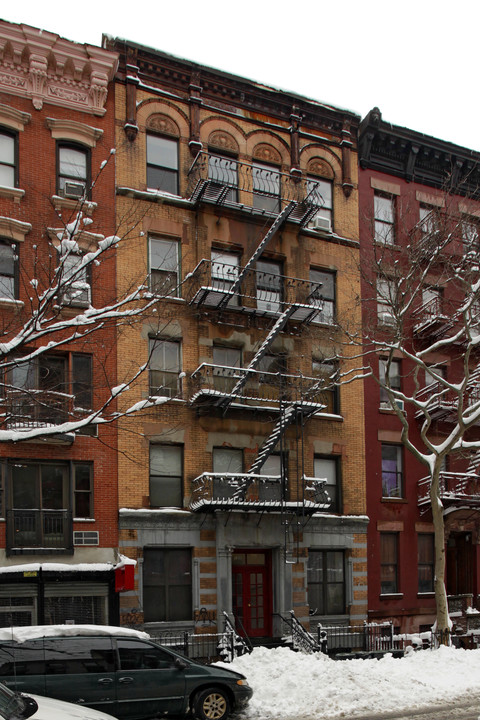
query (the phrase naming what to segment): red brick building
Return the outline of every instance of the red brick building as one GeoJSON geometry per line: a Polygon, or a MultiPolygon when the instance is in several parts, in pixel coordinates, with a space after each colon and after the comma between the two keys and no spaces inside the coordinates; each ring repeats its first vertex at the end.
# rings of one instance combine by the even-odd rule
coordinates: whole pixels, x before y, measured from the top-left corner
{"type": "Polygon", "coordinates": [[[0,22],[0,325],[3,343],[19,337],[19,332],[35,315],[38,333],[29,335],[33,342],[20,342],[3,360],[0,458],[2,471],[0,526],[0,625],[64,622],[114,622],[118,615],[114,568],[118,565],[116,430],[113,425],[83,427],[72,433],[69,423],[102,404],[115,384],[115,328],[107,326],[100,332],[84,333],[79,318],[89,306],[101,307],[113,299],[115,291],[114,256],[106,254],[99,265],[83,271],[53,299],[47,299],[59,276],[62,231],[82,211],[81,230],[76,236],[77,244],[62,269],[75,268],[83,253],[97,249],[99,240],[114,233],[114,155],[96,178],[114,143],[113,78],[117,62],[115,54],[99,48],[70,42],[52,33],[21,25],[0,22]],[[61,328],[56,332],[40,332],[56,323],[61,328]],[[77,338],[72,338],[72,323],[78,323],[77,338]],[[33,350],[51,344],[35,356],[33,350]]]}
{"type": "MultiPolygon", "coordinates": [[[[376,107],[361,123],[359,145],[359,200],[364,308],[363,328],[378,338],[397,329],[395,313],[382,292],[391,279],[402,277],[396,269],[412,248],[440,241],[443,227],[450,234],[444,255],[435,262],[425,256],[419,260],[419,269],[426,268],[413,311],[405,322],[410,323],[407,348],[416,352],[427,349],[424,369],[415,376],[413,363],[400,351],[392,353],[388,371],[392,390],[420,400],[430,399],[441,378],[454,383],[464,376],[465,344],[444,341],[454,332],[459,299],[448,282],[447,268],[459,263],[473,247],[478,248],[480,205],[478,198],[480,156],[467,149],[385,122],[376,107]],[[416,392],[415,381],[426,388],[416,392]],[[375,277],[376,268],[384,273],[375,277]]],[[[401,420],[392,409],[388,395],[371,376],[365,383],[365,408],[367,513],[370,519],[368,533],[368,604],[370,621],[393,620],[395,626],[408,633],[430,627],[435,619],[434,574],[434,541],[431,505],[425,480],[427,468],[402,446],[401,420]]],[[[444,508],[446,552],[446,586],[451,613],[476,603],[480,587],[479,519],[480,497],[476,478],[472,479],[475,462],[466,456],[446,457],[440,476],[440,492],[444,508]]],[[[437,445],[447,438],[455,421],[448,391],[443,385],[435,404],[428,400],[431,420],[427,434],[437,445]]],[[[421,426],[425,419],[420,410],[405,402],[404,410],[412,443],[421,448],[421,426]]],[[[372,366],[374,377],[386,377],[386,358],[379,352],[372,366]]],[[[477,359],[473,352],[469,360],[469,373],[475,368],[477,359]]],[[[468,437],[477,440],[479,431],[472,428],[468,437]]],[[[477,326],[473,319],[470,329],[477,326]]]]}

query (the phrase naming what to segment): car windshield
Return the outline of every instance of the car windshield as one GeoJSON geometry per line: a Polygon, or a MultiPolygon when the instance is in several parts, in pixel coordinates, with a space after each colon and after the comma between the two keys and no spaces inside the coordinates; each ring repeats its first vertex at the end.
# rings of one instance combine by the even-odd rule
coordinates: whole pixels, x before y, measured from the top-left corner
{"type": "Polygon", "coordinates": [[[12,691],[4,685],[0,683],[0,717],[6,720],[17,720],[17,718],[23,718],[28,717],[29,713],[26,713],[26,704],[23,698],[19,694],[12,691]]]}

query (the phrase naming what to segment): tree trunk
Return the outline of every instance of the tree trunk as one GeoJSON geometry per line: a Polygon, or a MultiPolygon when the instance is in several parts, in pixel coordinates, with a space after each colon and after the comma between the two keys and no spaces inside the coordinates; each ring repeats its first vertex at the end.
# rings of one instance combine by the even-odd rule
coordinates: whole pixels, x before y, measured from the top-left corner
{"type": "Polygon", "coordinates": [[[440,641],[444,644],[448,644],[449,640],[449,630],[450,628],[447,597],[445,585],[445,535],[444,526],[443,505],[440,495],[440,472],[438,467],[434,467],[432,474],[432,478],[430,491],[430,495],[434,528],[435,569],[435,585],[436,617],[437,630],[440,641]]]}

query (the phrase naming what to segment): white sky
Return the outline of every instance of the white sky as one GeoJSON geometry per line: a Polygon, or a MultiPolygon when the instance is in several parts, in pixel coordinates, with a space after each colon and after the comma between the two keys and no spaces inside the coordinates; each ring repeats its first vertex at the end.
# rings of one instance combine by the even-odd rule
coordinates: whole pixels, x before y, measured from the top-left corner
{"type": "Polygon", "coordinates": [[[384,0],[344,0],[334,3],[329,0],[306,0],[288,3],[284,0],[243,0],[239,4],[216,0],[184,0],[176,2],[145,0],[136,4],[128,0],[83,0],[76,5],[57,0],[24,0],[18,5],[4,2],[0,14],[2,19],[43,28],[75,41],[100,45],[102,32],[129,40],[340,107],[352,110],[363,116],[374,106],[379,107],[385,120],[480,151],[479,119],[480,95],[478,88],[478,32],[480,4],[475,0],[405,0],[401,3],[391,3],[384,0]]]}

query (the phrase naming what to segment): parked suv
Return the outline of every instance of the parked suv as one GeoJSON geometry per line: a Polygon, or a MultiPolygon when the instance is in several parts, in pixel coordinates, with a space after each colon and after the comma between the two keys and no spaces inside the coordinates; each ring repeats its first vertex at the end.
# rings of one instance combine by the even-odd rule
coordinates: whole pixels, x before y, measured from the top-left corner
{"type": "Polygon", "coordinates": [[[122,720],[141,720],[160,715],[184,715],[191,709],[199,720],[225,720],[231,710],[247,702],[253,693],[244,676],[224,668],[202,665],[156,643],[145,633],[126,629],[101,626],[68,626],[38,626],[0,630],[0,680],[10,688],[86,705],[109,713],[122,720]]]}

